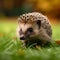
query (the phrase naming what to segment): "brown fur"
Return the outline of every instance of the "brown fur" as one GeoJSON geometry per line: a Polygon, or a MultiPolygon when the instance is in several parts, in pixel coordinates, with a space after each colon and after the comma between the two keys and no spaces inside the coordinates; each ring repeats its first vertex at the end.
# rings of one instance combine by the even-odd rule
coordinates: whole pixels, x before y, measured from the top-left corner
{"type": "MultiPolygon", "coordinates": [[[[19,38],[24,35],[26,38],[26,39],[22,41],[27,41],[28,40],[32,37],[35,38],[36,37],[41,40],[43,41],[50,42],[51,42],[52,34],[51,24],[50,23],[46,16],[42,15],[42,14],[37,12],[33,12],[33,13],[24,14],[22,15],[18,18],[18,22],[17,35],[19,38]],[[27,31],[29,27],[30,29],[30,27],[33,28],[33,32],[29,35],[29,39],[28,36],[27,31]],[[38,26],[36,22],[38,21],[39,20],[41,21],[41,23],[40,26],[41,24],[40,29],[38,26]],[[22,32],[23,34],[20,33],[22,32]],[[22,28],[22,31],[21,30],[22,28]]],[[[25,45],[26,42],[22,43],[25,45]]],[[[39,23],[40,22],[38,22],[38,23],[39,23]]],[[[33,40],[32,39],[32,41],[33,41],[33,40]]]]}

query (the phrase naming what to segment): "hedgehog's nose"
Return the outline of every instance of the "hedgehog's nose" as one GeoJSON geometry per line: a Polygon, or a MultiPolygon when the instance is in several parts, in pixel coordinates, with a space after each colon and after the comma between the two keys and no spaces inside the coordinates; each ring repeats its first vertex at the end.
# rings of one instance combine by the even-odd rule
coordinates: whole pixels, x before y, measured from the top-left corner
{"type": "Polygon", "coordinates": [[[25,36],[23,34],[21,37],[20,35],[20,40],[25,40],[25,36]]]}
{"type": "Polygon", "coordinates": [[[20,37],[21,40],[25,40],[25,37],[20,37]]]}

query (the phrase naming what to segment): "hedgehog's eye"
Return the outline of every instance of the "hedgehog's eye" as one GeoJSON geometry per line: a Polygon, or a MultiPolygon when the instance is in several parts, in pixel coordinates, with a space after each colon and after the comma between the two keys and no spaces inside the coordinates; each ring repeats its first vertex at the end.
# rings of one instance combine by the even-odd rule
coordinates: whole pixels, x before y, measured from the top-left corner
{"type": "Polygon", "coordinates": [[[41,23],[41,21],[39,20],[37,20],[37,23],[40,29],[41,23]]]}
{"type": "Polygon", "coordinates": [[[33,32],[33,28],[28,28],[28,32],[31,33],[33,32]]]}

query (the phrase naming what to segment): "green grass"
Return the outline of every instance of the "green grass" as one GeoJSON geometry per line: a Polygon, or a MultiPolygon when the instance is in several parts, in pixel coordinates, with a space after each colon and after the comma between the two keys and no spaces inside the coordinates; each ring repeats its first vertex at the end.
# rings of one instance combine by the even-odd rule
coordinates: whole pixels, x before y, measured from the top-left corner
{"type": "MultiPolygon", "coordinates": [[[[17,24],[16,26],[17,23],[10,22],[10,23],[5,22],[1,23],[0,21],[0,60],[60,60],[60,46],[58,47],[56,46],[52,47],[54,46],[46,47],[41,48],[43,47],[41,47],[38,49],[24,48],[26,49],[22,48],[21,49],[21,44],[19,39],[17,38],[16,37],[16,30],[17,24]]],[[[52,26],[53,30],[53,39],[55,40],[59,40],[60,38],[60,31],[59,33],[60,29],[59,25],[55,26],[52,26]]]]}

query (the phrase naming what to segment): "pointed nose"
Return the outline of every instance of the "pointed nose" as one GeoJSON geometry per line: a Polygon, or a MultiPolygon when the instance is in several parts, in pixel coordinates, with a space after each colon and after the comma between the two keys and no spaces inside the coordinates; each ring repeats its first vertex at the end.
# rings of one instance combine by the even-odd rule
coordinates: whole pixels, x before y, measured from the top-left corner
{"type": "Polygon", "coordinates": [[[25,36],[23,35],[21,35],[20,38],[20,40],[25,40],[25,36]]]}
{"type": "Polygon", "coordinates": [[[23,37],[20,37],[20,40],[25,40],[25,39],[24,35],[23,37]]]}

